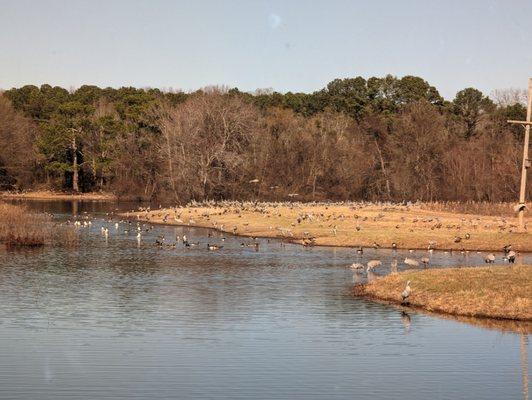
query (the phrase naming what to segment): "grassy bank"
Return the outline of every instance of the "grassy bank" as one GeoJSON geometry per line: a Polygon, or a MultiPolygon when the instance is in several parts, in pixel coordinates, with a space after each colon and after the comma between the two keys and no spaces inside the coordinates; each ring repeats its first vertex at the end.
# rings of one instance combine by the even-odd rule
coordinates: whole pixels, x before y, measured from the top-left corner
{"type": "Polygon", "coordinates": [[[33,247],[55,244],[70,246],[76,245],[78,241],[78,237],[74,227],[68,226],[56,225],[52,220],[50,215],[42,213],[35,213],[30,211],[24,207],[8,204],[0,203],[0,243],[10,247],[20,247],[18,246],[33,247]]]}
{"type": "Polygon", "coordinates": [[[521,266],[452,268],[424,270],[413,270],[376,279],[368,284],[358,285],[354,288],[355,295],[397,304],[402,304],[401,296],[407,281],[411,281],[410,286],[412,291],[408,300],[410,306],[417,307],[432,312],[468,317],[507,319],[525,321],[532,321],[532,266],[522,265],[521,266]]]}
{"type": "MultiPolygon", "coordinates": [[[[391,248],[395,242],[397,248],[414,249],[427,249],[429,244],[436,249],[500,251],[504,245],[511,244],[516,251],[532,251],[532,235],[528,233],[517,233],[517,218],[490,215],[470,214],[446,211],[442,209],[433,210],[429,205],[423,204],[407,206],[397,205],[380,205],[361,203],[327,204],[287,203],[225,203],[221,204],[200,205],[154,210],[147,210],[128,213],[132,217],[151,222],[214,228],[227,232],[247,236],[252,236],[284,238],[299,243],[311,243],[317,245],[340,246],[355,246],[391,248]]],[[[530,217],[526,221],[530,226],[530,217]]],[[[496,212],[500,212],[500,204],[496,212]]]]}
{"type": "Polygon", "coordinates": [[[117,200],[116,196],[110,193],[93,192],[87,193],[71,193],[47,191],[29,191],[27,192],[0,192],[0,198],[9,199],[17,199],[40,200],[44,201],[63,200],[99,201],[108,201],[117,200]]]}

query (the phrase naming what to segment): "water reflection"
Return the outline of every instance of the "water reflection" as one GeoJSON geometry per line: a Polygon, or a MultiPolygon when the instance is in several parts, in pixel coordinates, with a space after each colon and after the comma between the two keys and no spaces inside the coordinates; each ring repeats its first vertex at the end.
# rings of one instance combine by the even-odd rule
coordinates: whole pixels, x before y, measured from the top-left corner
{"type": "MultiPolygon", "coordinates": [[[[145,226],[139,244],[136,228],[109,221],[106,213],[118,207],[80,203],[77,210],[80,215],[96,213],[92,226],[80,229],[81,246],[75,250],[55,248],[10,251],[0,250],[0,398],[170,398],[257,398],[261,399],[322,398],[424,399],[429,398],[528,398],[528,336],[513,334],[403,310],[350,296],[353,283],[365,281],[367,274],[347,268],[358,258],[354,249],[309,248],[260,239],[260,250],[241,246],[242,238],[227,236],[220,251],[207,251],[206,242],[221,243],[225,234],[190,228],[145,226]],[[186,235],[191,242],[201,241],[196,248],[154,246],[155,239],[163,234],[168,239],[186,235]],[[109,227],[107,241],[100,228],[109,227]]],[[[370,272],[368,278],[393,272],[393,260],[402,260],[411,253],[367,249],[357,262],[380,259],[383,264],[370,272]]],[[[464,262],[463,256],[433,252],[432,265],[456,265],[464,262]]],[[[51,210],[60,218],[68,218],[75,208],[54,203],[51,210]]],[[[483,264],[482,255],[470,254],[466,261],[472,265],[483,264]]],[[[406,268],[400,261],[397,270],[406,268]]]]}

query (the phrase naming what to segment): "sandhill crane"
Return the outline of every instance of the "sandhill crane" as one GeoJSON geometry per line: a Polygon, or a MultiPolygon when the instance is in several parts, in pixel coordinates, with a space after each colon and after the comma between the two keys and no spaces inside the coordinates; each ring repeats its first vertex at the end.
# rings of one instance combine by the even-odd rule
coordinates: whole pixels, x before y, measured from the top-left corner
{"type": "Polygon", "coordinates": [[[396,274],[397,273],[397,269],[398,265],[397,259],[393,259],[391,263],[390,269],[390,273],[392,274],[396,274]]]}
{"type": "Polygon", "coordinates": [[[485,263],[494,263],[495,259],[495,255],[492,253],[488,254],[484,259],[485,263]]]}
{"type": "Polygon", "coordinates": [[[383,264],[382,263],[380,260],[369,260],[367,264],[367,271],[373,270],[375,268],[383,264]]]}
{"type": "Polygon", "coordinates": [[[406,285],[405,289],[401,294],[402,299],[402,303],[406,303],[411,293],[411,290],[410,285],[411,281],[408,281],[406,285]]]}
{"type": "Polygon", "coordinates": [[[404,261],[405,264],[414,267],[418,267],[420,265],[419,261],[416,260],[412,258],[407,257],[404,261]]]}
{"type": "Polygon", "coordinates": [[[349,267],[353,270],[362,270],[364,269],[364,265],[360,263],[354,263],[349,267]]]}

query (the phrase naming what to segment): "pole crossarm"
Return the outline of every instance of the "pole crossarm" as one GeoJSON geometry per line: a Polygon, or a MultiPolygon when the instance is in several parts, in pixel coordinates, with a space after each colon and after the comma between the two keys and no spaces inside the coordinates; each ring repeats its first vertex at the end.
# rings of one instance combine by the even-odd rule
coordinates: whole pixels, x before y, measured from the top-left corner
{"type": "Polygon", "coordinates": [[[525,121],[511,120],[507,120],[507,123],[514,124],[519,124],[524,126],[528,126],[532,125],[532,121],[525,121]]]}

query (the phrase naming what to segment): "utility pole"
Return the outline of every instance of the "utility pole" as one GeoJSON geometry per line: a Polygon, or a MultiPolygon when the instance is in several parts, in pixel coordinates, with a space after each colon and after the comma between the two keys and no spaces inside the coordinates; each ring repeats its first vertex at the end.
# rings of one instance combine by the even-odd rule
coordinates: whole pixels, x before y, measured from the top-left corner
{"type": "Polygon", "coordinates": [[[522,165],[519,203],[517,207],[519,224],[519,230],[524,233],[524,214],[526,207],[525,199],[526,191],[527,171],[531,166],[531,161],[528,157],[530,127],[532,124],[532,78],[529,78],[528,87],[528,100],[526,121],[509,120],[506,122],[513,124],[519,124],[525,127],[524,145],[522,165]]]}

